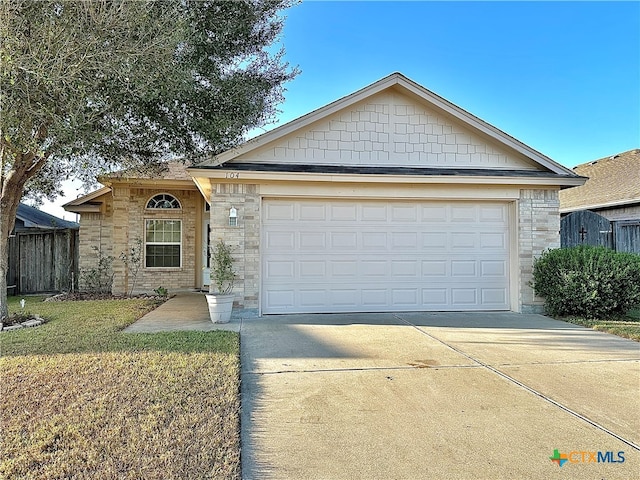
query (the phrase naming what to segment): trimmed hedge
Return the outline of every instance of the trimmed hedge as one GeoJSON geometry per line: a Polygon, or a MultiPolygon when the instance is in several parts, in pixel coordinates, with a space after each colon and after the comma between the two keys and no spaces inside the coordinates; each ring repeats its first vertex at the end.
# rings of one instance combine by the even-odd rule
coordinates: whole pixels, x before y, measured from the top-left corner
{"type": "Polygon", "coordinates": [[[588,318],[603,318],[627,313],[631,309],[640,305],[640,255],[629,253],[615,252],[604,247],[586,246],[570,247],[545,251],[534,263],[533,278],[532,285],[536,294],[544,298],[546,312],[555,316],[564,316],[573,315],[588,318]]]}

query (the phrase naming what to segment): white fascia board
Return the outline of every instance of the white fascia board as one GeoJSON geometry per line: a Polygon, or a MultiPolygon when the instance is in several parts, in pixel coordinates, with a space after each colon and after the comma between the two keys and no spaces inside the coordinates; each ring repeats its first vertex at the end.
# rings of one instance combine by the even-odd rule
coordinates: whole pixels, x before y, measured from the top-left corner
{"type": "Polygon", "coordinates": [[[73,207],[78,206],[95,199],[104,194],[111,192],[111,187],[105,186],[95,191],[79,197],[61,206],[67,211],[71,211],[66,208],[68,207],[73,207]]]}
{"type": "Polygon", "coordinates": [[[190,171],[200,190],[204,189],[199,183],[205,183],[207,179],[217,180],[221,183],[241,183],[278,181],[283,182],[307,182],[404,184],[410,183],[417,184],[466,184],[497,185],[533,185],[556,186],[578,186],[583,184],[585,179],[581,177],[566,178],[548,177],[518,177],[463,175],[430,175],[426,176],[414,175],[341,174],[329,173],[287,172],[262,172],[219,169],[201,169],[190,171]]]}
{"type": "Polygon", "coordinates": [[[85,204],[73,206],[67,204],[67,205],[63,206],[64,210],[69,212],[81,214],[84,213],[102,213],[102,204],[85,204]]]}
{"type": "Polygon", "coordinates": [[[640,199],[627,199],[625,200],[620,200],[616,201],[597,204],[570,207],[560,208],[560,213],[570,213],[570,212],[586,210],[607,208],[612,207],[621,207],[627,205],[640,204],[640,199]]]}

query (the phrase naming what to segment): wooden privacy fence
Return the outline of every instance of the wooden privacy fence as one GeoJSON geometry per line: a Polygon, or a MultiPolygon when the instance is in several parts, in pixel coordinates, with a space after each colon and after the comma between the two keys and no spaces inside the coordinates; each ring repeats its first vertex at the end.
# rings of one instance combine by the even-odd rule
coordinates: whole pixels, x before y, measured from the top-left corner
{"type": "Polygon", "coordinates": [[[571,213],[561,219],[561,248],[582,245],[604,246],[622,252],[640,253],[640,220],[631,220],[611,221],[591,211],[586,210],[571,213]]]}
{"type": "Polygon", "coordinates": [[[19,232],[9,238],[9,268],[7,282],[9,294],[21,294],[68,291],[74,290],[77,284],[79,251],[78,246],[78,230],[54,230],[31,232],[19,232]]]}

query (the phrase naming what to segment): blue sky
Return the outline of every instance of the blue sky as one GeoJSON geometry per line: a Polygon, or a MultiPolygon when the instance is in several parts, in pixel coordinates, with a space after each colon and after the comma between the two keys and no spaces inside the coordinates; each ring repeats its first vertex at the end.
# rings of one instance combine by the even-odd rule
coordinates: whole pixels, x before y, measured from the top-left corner
{"type": "Polygon", "coordinates": [[[399,72],[568,167],[640,146],[640,2],[349,2],[308,0],[288,10],[282,42],[287,52],[286,59],[301,69],[301,74],[289,84],[280,120],[288,121],[367,85],[395,71],[399,72]]]}
{"type": "MultiPolygon", "coordinates": [[[[287,122],[398,71],[425,87],[568,167],[613,154],[640,147],[640,2],[404,2],[328,1],[306,0],[286,11],[285,27],[281,40],[289,63],[300,68],[301,74],[288,85],[278,124],[287,122]]],[[[43,208],[62,217],[62,210],[56,207],[77,196],[79,192],[69,188],[67,197],[43,208]]]]}

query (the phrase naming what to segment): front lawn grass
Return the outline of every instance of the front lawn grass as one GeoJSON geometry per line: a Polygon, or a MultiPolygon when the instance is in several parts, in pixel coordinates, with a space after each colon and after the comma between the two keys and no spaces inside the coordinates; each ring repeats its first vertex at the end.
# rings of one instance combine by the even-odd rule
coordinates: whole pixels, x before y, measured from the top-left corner
{"type": "MultiPolygon", "coordinates": [[[[233,332],[185,332],[150,334],[124,334],[122,329],[156,306],[153,301],[140,299],[69,302],[43,302],[28,296],[25,310],[49,319],[44,326],[0,333],[1,414],[0,478],[23,479],[94,478],[125,479],[240,478],[239,413],[239,337],[233,332]]],[[[12,311],[19,310],[19,299],[12,298],[9,304],[12,311]]]]}
{"type": "Polygon", "coordinates": [[[571,317],[561,318],[562,320],[608,333],[631,339],[640,342],[640,309],[635,309],[627,313],[626,317],[609,319],[588,319],[577,317],[571,317]]]}

